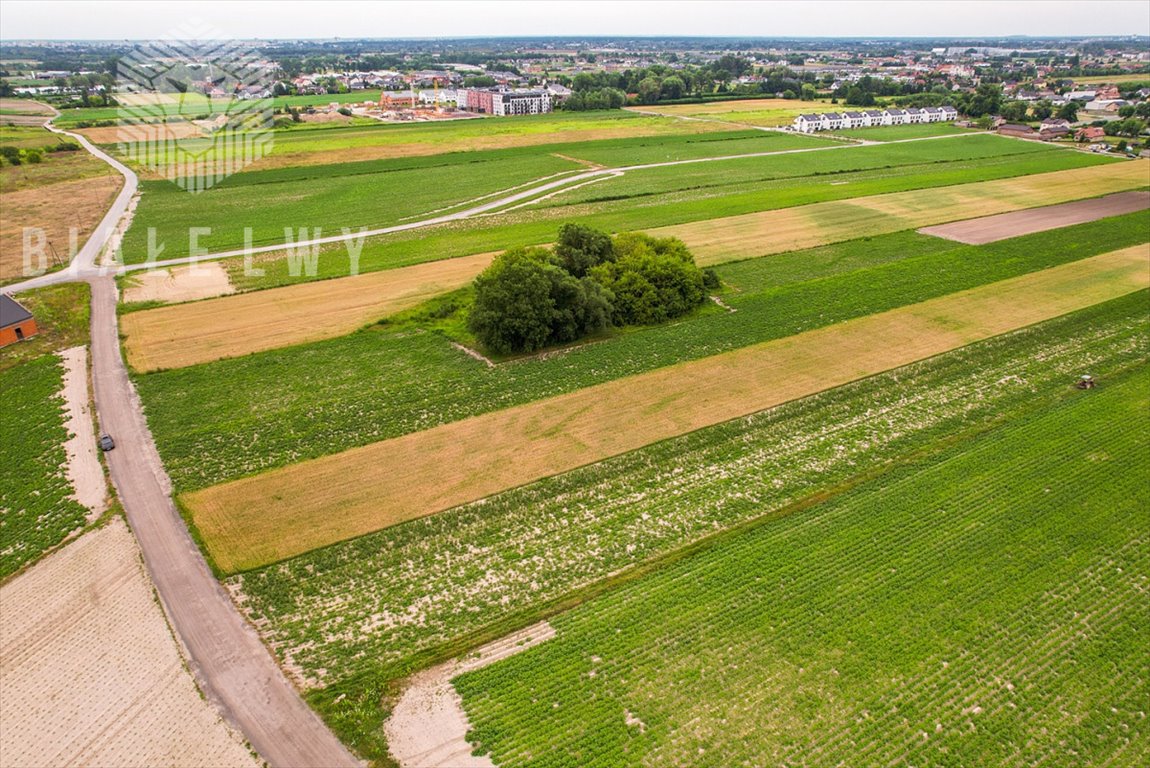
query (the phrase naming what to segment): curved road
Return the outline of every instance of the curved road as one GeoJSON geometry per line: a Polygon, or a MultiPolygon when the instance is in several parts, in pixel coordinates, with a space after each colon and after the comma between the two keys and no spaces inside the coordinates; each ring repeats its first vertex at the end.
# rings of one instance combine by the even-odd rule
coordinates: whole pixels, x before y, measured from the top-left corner
{"type": "Polygon", "coordinates": [[[246,623],[208,567],[176,509],[170,495],[170,486],[121,355],[116,314],[118,293],[112,275],[100,275],[94,261],[113,234],[138,186],[135,173],[78,136],[48,125],[49,130],[77,139],[89,152],[108,163],[124,176],[126,184],[103,219],[66,271],[7,288],[20,290],[54,282],[86,280],[92,288],[91,337],[94,395],[101,430],[116,436],[117,449],[105,454],[113,482],[165,610],[201,690],[270,765],[335,768],[359,766],[359,761],[348,751],[298,695],[252,627],[246,623]]]}

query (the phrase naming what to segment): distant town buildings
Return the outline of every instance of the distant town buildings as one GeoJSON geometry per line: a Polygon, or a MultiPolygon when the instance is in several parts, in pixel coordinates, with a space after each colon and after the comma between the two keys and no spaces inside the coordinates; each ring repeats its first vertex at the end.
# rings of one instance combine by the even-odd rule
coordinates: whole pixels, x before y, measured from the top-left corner
{"type": "Polygon", "coordinates": [[[793,129],[800,132],[809,133],[821,131],[953,121],[958,117],[957,110],[951,106],[919,108],[873,110],[803,114],[796,118],[793,123],[793,129]]]}
{"type": "Polygon", "coordinates": [[[498,116],[524,115],[550,113],[553,107],[553,94],[548,90],[513,90],[505,88],[459,89],[456,94],[458,107],[467,111],[498,116]]]}

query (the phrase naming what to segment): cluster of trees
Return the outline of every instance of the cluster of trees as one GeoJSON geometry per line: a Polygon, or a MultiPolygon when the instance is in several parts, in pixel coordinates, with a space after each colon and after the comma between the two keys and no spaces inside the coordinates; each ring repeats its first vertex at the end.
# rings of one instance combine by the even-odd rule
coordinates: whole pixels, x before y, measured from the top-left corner
{"type": "Polygon", "coordinates": [[[1147,121],[1135,117],[1129,117],[1125,119],[1110,121],[1103,126],[1104,133],[1109,136],[1118,136],[1137,137],[1147,128],[1147,121]]]}
{"type": "Polygon", "coordinates": [[[1076,101],[1069,101],[1055,108],[1049,100],[1040,100],[1035,102],[1017,101],[1010,101],[1003,104],[998,114],[1009,122],[1021,122],[1029,120],[1044,120],[1052,116],[1072,122],[1076,122],[1079,105],[1076,101]]]}
{"type": "Polygon", "coordinates": [[[500,354],[532,352],[550,345],[570,342],[613,326],[642,325],[663,322],[691,311],[705,300],[707,288],[719,285],[714,271],[701,271],[683,242],[673,238],[655,238],[638,232],[612,236],[587,226],[570,224],[561,227],[555,248],[517,248],[503,253],[474,281],[475,295],[467,326],[487,349],[500,354]]]}
{"type": "Polygon", "coordinates": [[[616,88],[606,87],[605,88],[582,91],[574,91],[565,99],[559,103],[559,108],[566,111],[582,111],[620,108],[626,104],[627,96],[623,91],[616,88]]]}

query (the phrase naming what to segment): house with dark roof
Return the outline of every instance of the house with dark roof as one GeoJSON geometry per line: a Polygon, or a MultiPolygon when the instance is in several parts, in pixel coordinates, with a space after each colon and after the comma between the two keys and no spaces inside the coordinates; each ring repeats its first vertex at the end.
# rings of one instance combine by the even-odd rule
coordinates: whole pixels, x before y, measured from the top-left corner
{"type": "Polygon", "coordinates": [[[30,338],[38,333],[36,322],[31,312],[6,294],[0,294],[0,347],[30,338]]]}

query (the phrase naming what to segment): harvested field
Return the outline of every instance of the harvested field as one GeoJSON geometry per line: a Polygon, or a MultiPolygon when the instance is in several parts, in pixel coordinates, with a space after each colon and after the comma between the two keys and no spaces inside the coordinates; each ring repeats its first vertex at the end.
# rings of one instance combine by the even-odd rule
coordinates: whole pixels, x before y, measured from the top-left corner
{"type": "Polygon", "coordinates": [[[676,116],[722,115],[730,113],[757,112],[771,110],[790,111],[795,113],[813,111],[826,111],[828,106],[825,102],[792,100],[775,98],[766,98],[762,99],[749,99],[703,103],[643,107],[638,111],[676,116]]]}
{"type": "MultiPolygon", "coordinates": [[[[24,276],[23,230],[26,226],[44,229],[48,242],[63,261],[70,259],[69,228],[77,228],[77,247],[83,243],[104,215],[123,183],[123,177],[114,173],[93,178],[57,183],[39,187],[4,193],[3,213],[0,217],[0,281],[10,281],[24,276]]],[[[50,261],[52,249],[45,246],[50,261]]]]}
{"type": "Polygon", "coordinates": [[[221,296],[234,293],[228,273],[217,261],[170,269],[158,269],[132,274],[131,283],[124,288],[123,297],[124,303],[153,301],[172,302],[182,302],[221,296]]]}
{"type": "Polygon", "coordinates": [[[921,228],[918,232],[968,244],[979,245],[1019,236],[1073,225],[1150,208],[1150,191],[1128,191],[1091,199],[921,228]]]}
{"type": "Polygon", "coordinates": [[[200,126],[191,122],[176,121],[167,123],[128,127],[122,126],[107,126],[71,129],[76,133],[83,135],[95,144],[116,144],[125,140],[125,136],[130,135],[129,131],[140,131],[146,129],[148,141],[162,141],[204,137],[206,134],[200,126]]]}
{"type": "Polygon", "coordinates": [[[344,335],[385,316],[415,306],[433,296],[466,285],[491,262],[494,254],[487,253],[350,277],[267,290],[173,307],[165,307],[126,314],[120,319],[129,363],[138,371],[182,367],[330,337],[344,335]]]}
{"type": "Polygon", "coordinates": [[[196,689],[144,572],[135,541],[124,522],[117,518],[105,527],[89,533],[0,588],[4,617],[0,630],[0,761],[6,766],[102,765],[107,766],[256,766],[256,759],[196,689]]]}
{"type": "Polygon", "coordinates": [[[1150,160],[1141,160],[1115,165],[1099,166],[924,190],[893,193],[695,222],[650,230],[651,235],[681,237],[692,249],[700,264],[707,265],[812,247],[845,240],[905,230],[956,220],[1008,212],[1080,199],[1085,195],[1102,195],[1146,186],[1150,177],[1150,160]]]}
{"type": "Polygon", "coordinates": [[[437,768],[448,765],[454,768],[494,768],[494,763],[487,756],[472,756],[472,747],[467,740],[469,726],[462,702],[451,681],[459,675],[483,668],[554,638],[556,632],[547,622],[543,621],[476,649],[464,659],[454,660],[432,667],[415,675],[408,681],[385,726],[389,751],[402,768],[437,768]]]}
{"type": "MultiPolygon", "coordinates": [[[[684,133],[684,129],[664,124],[622,125],[590,129],[563,128],[550,132],[463,136],[449,142],[384,143],[352,146],[338,149],[295,150],[286,145],[260,160],[253,168],[263,170],[286,167],[302,167],[384,159],[430,156],[447,153],[465,152],[618,139],[626,139],[684,133]]],[[[719,123],[699,123],[691,124],[690,132],[730,131],[730,127],[719,123]]],[[[380,139],[391,138],[381,134],[380,139]]]]}
{"type": "Polygon", "coordinates": [[[27,115],[38,115],[49,116],[53,114],[53,109],[47,105],[32,100],[19,98],[6,98],[0,98],[0,110],[5,113],[5,119],[16,113],[27,115]]]}
{"type": "Polygon", "coordinates": [[[560,396],[456,422],[187,494],[183,498],[214,562],[226,572],[249,569],[444,509],[697,429],[751,413],[1149,286],[1150,246],[1141,245],[809,332],[603,384],[560,396]]]}

